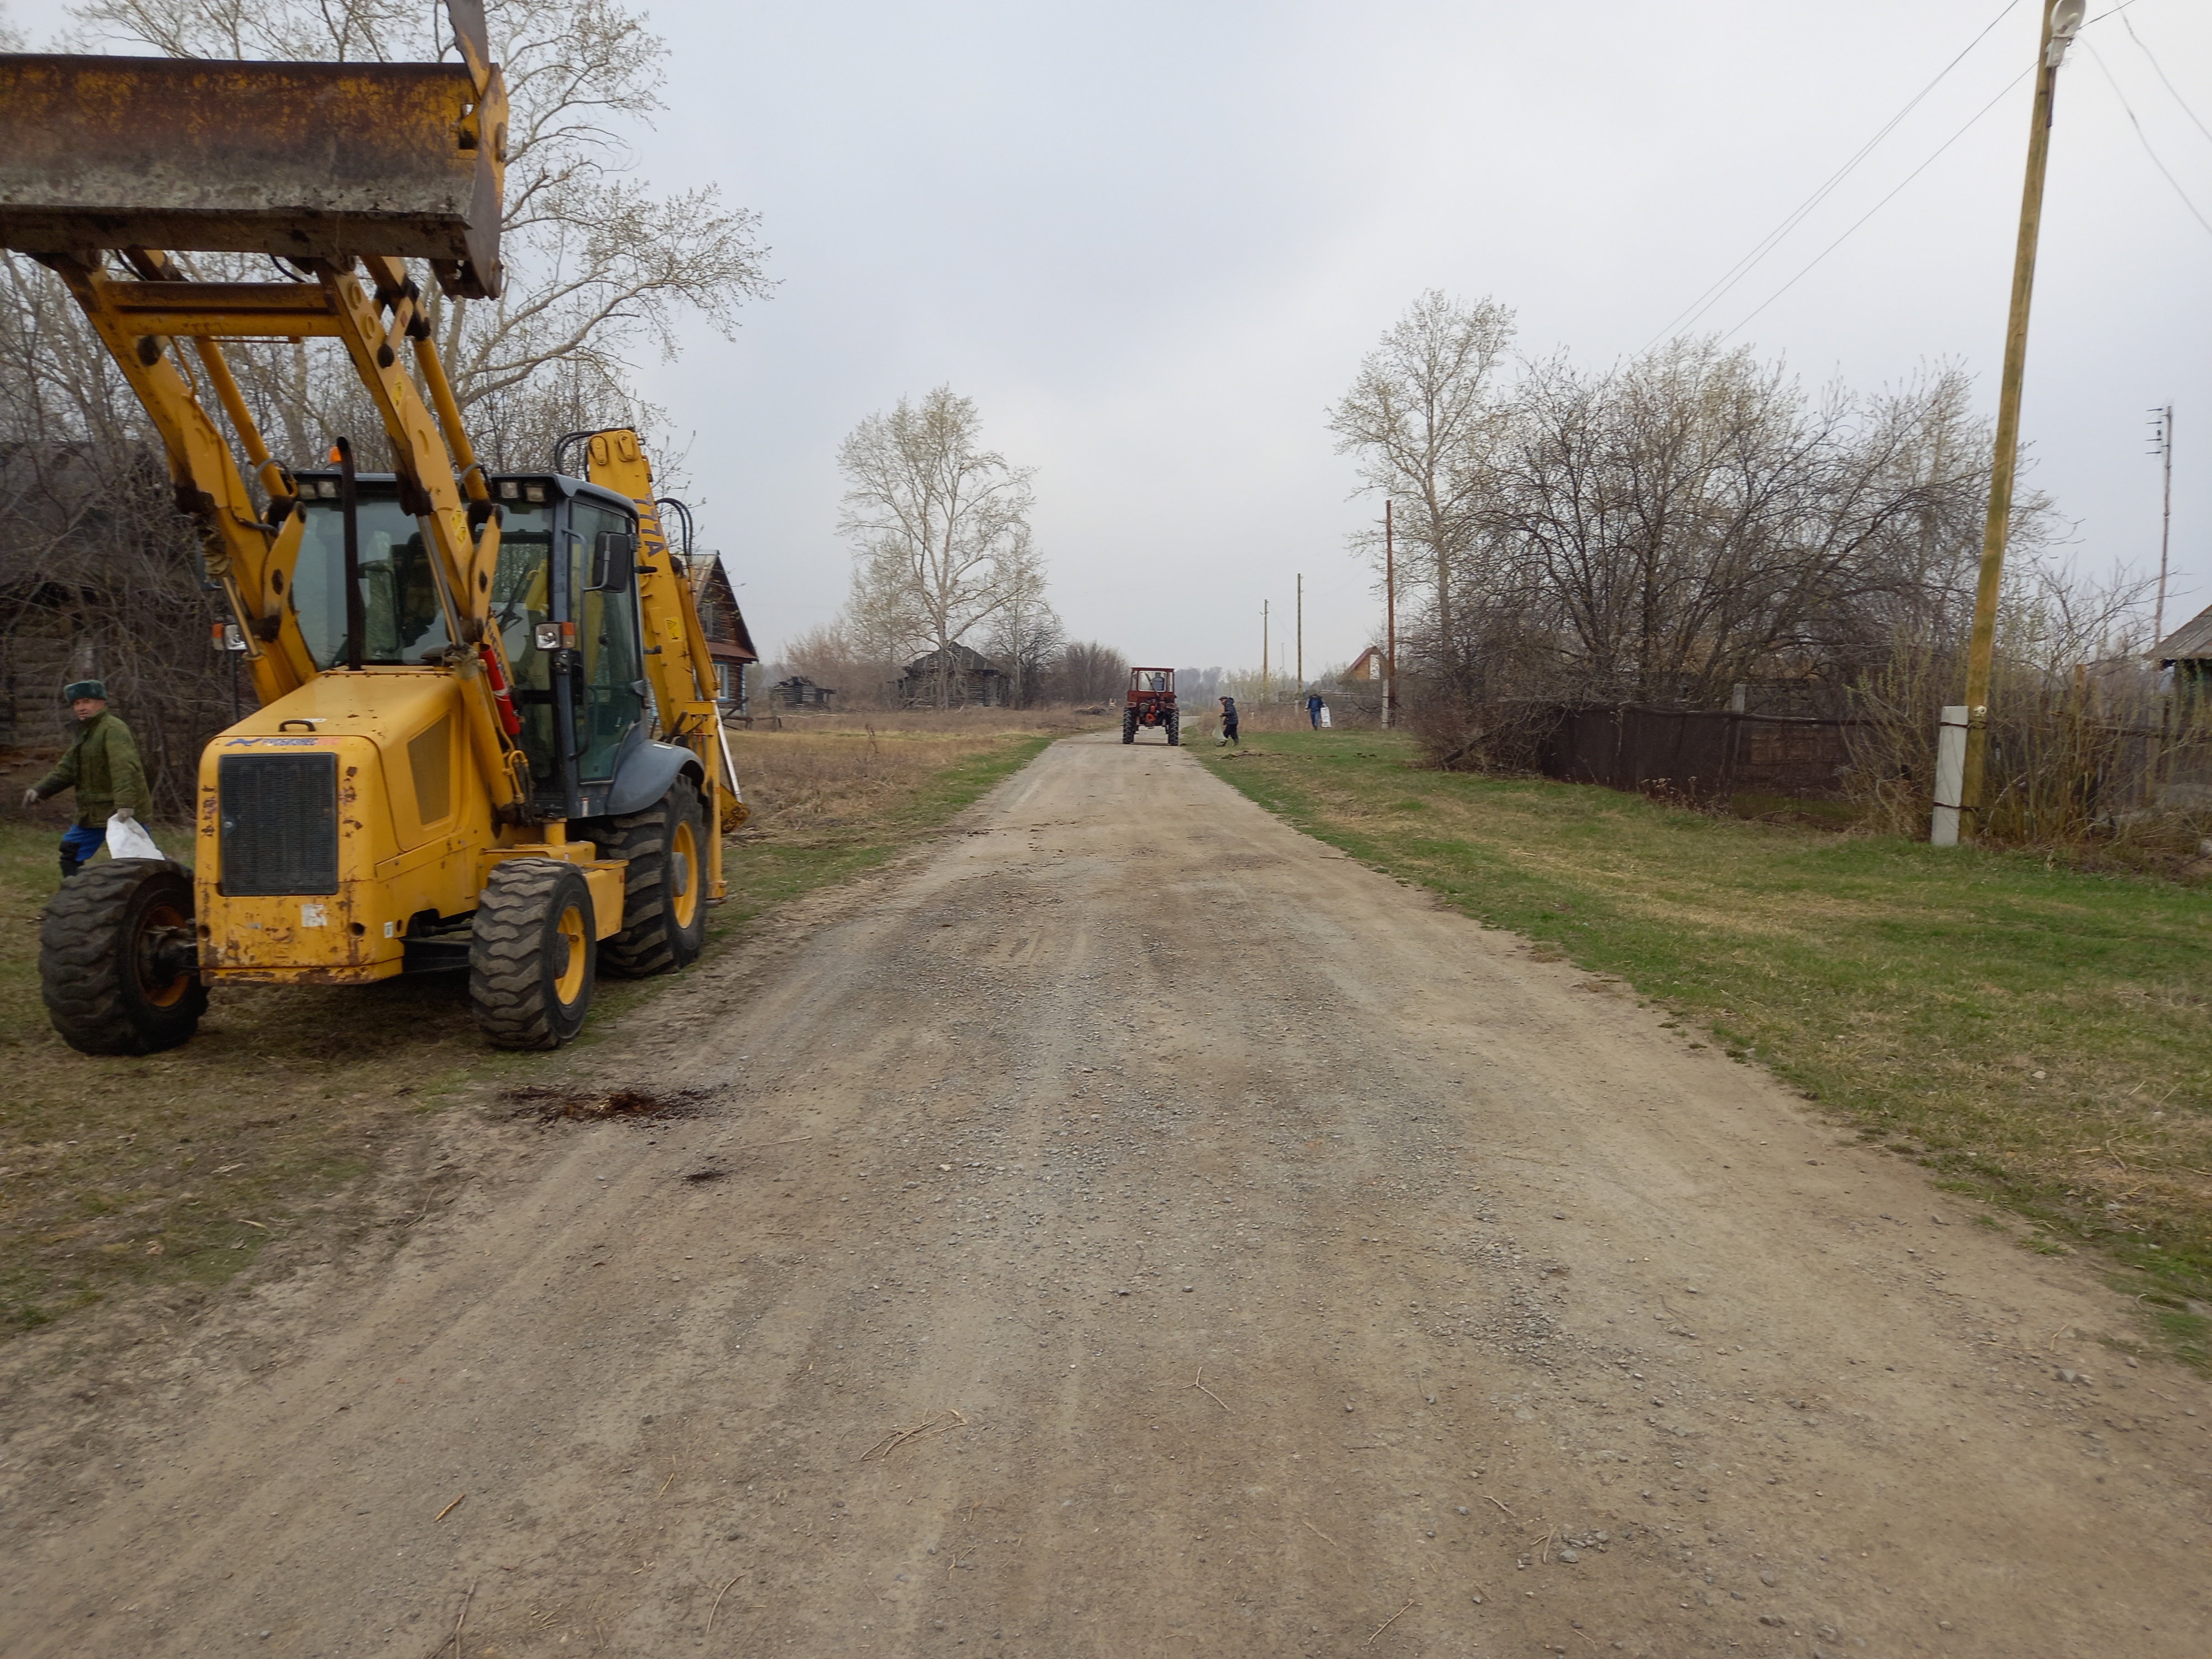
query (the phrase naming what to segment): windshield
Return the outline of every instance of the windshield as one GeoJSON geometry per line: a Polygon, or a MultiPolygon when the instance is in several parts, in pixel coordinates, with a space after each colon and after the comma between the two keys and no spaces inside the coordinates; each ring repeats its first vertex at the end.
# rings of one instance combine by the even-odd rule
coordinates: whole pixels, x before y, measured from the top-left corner
{"type": "MultiPolygon", "coordinates": [[[[556,741],[550,654],[538,645],[538,625],[557,620],[574,622],[582,670],[576,692],[580,773],[586,781],[609,777],[622,740],[640,719],[644,696],[635,582],[612,592],[588,591],[590,547],[601,530],[630,531],[633,520],[601,504],[577,502],[564,517],[564,558],[556,569],[553,560],[555,506],[502,501],[500,547],[490,592],[490,617],[511,668],[520,743],[540,784],[555,779],[556,741]]],[[[438,662],[449,641],[421,527],[391,497],[362,490],[357,499],[365,665],[409,665],[438,662]]],[[[303,637],[319,671],[343,665],[345,655],[343,514],[336,500],[301,500],[304,526],[290,593],[303,637]]]]}
{"type": "MultiPolygon", "coordinates": [[[[418,524],[392,498],[374,498],[363,494],[357,503],[363,612],[363,661],[383,665],[416,664],[436,659],[448,643],[428,552],[418,524]]],[[[331,668],[344,660],[346,622],[343,588],[343,516],[336,501],[301,501],[305,524],[290,595],[303,636],[319,670],[331,668]]]]}

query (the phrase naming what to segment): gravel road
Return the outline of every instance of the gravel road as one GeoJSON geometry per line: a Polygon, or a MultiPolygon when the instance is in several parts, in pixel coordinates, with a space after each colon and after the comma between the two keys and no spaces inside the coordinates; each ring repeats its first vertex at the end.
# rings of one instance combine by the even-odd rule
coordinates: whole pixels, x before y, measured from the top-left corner
{"type": "Polygon", "coordinates": [[[28,1410],[41,1382],[17,1364],[7,1393],[25,1411],[0,1472],[0,1649],[11,1655],[394,1655],[428,1659],[460,1620],[465,1655],[1756,1655],[2203,1656],[2212,1389],[2100,1340],[2134,1334],[2126,1304],[2079,1261],[2034,1256],[1901,1160],[1821,1121],[1814,1105],[1599,981],[1283,827],[1179,750],[1108,738],[1058,744],[907,865],[803,911],[781,942],[696,974],[574,1057],[579,1087],[646,1089],[694,1115],[520,1127],[450,1113],[444,1153],[464,1194],[374,1273],[301,1265],[183,1340],[114,1361],[115,1405],[28,1410]]]}

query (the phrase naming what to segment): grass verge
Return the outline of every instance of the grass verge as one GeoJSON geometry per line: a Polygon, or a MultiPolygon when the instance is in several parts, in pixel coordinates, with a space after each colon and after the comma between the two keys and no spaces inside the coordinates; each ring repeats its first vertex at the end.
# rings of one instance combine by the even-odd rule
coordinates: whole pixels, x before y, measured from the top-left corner
{"type": "MultiPolygon", "coordinates": [[[[0,1340],[56,1321],[134,1286],[158,1289],[193,1304],[250,1265],[270,1239],[312,1231],[335,1239],[413,1219],[369,1216],[368,1176],[416,1142],[426,1119],[460,1089],[489,1079],[516,1085],[558,1080],[571,1053],[510,1054],[484,1048],[470,1018],[461,975],[418,975],[364,988],[220,987],[198,1037],[179,1049],[138,1059],[92,1058],[72,1052],[52,1032],[39,998],[38,920],[57,880],[54,827],[16,820],[0,823],[0,1062],[10,1080],[0,1104],[0,1340]]],[[[756,817],[726,849],[727,900],[713,913],[708,951],[741,948],[753,920],[769,907],[874,867],[933,830],[1074,725],[1036,720],[908,733],[732,733],[732,750],[756,817]]],[[[601,981],[595,1021],[638,1008],[673,981],[601,981]]],[[[156,830],[164,850],[190,849],[188,835],[156,830]]],[[[587,1028],[580,1042],[618,1041],[587,1028]]]]}
{"type": "Polygon", "coordinates": [[[2067,868],[2022,854],[1938,849],[1899,838],[1832,833],[1690,811],[1601,788],[1420,770],[1413,741],[1393,733],[1267,732],[1239,755],[1196,751],[1245,794],[1297,827],[1385,872],[1428,886],[1483,923],[1518,932],[1590,969],[1616,975],[1685,1022],[1681,1035],[1768,1067],[1872,1139],[1921,1160],[1945,1187],[2002,1206],[2029,1223],[2023,1243],[2048,1253],[2088,1248],[2112,1264],[2179,1354],[2212,1367],[2212,980],[2206,970],[2212,890],[2067,868]]]}

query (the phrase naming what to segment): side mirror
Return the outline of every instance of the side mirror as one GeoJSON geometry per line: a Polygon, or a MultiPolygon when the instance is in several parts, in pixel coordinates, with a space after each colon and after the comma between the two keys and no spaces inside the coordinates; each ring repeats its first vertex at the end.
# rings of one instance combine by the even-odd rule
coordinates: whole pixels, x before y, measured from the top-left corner
{"type": "Polygon", "coordinates": [[[633,532],[603,531],[597,535],[592,551],[588,588],[592,591],[620,592],[629,591],[636,556],[637,538],[633,532]]]}

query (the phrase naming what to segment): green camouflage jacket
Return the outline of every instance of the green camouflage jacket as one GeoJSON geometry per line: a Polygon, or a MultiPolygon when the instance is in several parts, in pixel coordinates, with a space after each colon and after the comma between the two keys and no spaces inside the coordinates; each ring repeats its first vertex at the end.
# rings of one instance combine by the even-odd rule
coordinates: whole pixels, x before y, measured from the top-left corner
{"type": "Polygon", "coordinates": [[[101,828],[118,806],[127,806],[143,816],[149,804],[149,790],[135,741],[127,726],[112,713],[104,710],[89,720],[79,722],[75,741],[52,770],[34,787],[41,799],[73,787],[76,792],[76,824],[88,828],[101,828]]]}

